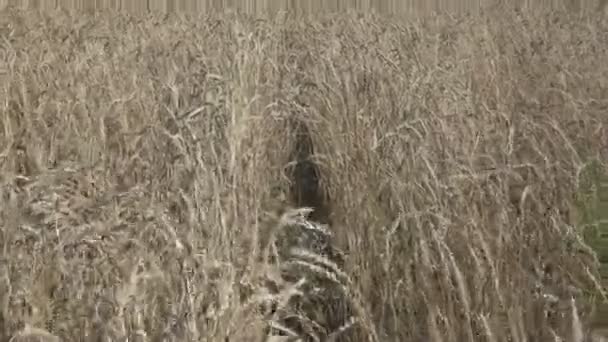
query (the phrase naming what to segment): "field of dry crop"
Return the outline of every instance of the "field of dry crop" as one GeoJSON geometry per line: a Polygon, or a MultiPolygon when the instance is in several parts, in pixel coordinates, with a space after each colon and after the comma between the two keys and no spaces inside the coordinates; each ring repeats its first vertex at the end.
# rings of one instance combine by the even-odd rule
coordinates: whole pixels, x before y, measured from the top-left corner
{"type": "Polygon", "coordinates": [[[507,11],[482,16],[438,16],[416,21],[398,21],[371,15],[328,15],[318,19],[297,20],[281,17],[263,21],[237,15],[131,17],[114,13],[99,14],[96,18],[57,12],[37,13],[12,10],[0,13],[0,341],[23,341],[35,334],[47,341],[447,341],[451,342],[598,341],[603,325],[601,260],[581,237],[585,223],[593,225],[603,208],[590,193],[604,182],[585,178],[593,167],[600,175],[608,156],[608,20],[599,16],[507,11]],[[301,206],[313,207],[309,218],[301,206]],[[583,182],[592,190],[578,191],[583,182]]]}

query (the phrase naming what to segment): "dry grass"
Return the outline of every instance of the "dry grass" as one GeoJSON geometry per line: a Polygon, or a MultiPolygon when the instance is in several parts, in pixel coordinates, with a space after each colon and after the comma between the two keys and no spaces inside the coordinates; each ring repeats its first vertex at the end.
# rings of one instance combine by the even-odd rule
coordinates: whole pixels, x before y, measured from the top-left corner
{"type": "Polygon", "coordinates": [[[482,17],[437,17],[418,22],[402,23],[371,16],[333,16],[315,21],[261,20],[233,16],[192,18],[162,17],[136,18],[107,13],[94,20],[58,12],[43,15],[10,11],[1,14],[3,96],[0,105],[0,241],[1,245],[0,340],[43,337],[50,333],[65,341],[174,341],[264,341],[271,321],[276,330],[301,330],[324,341],[583,341],[590,328],[599,324],[589,302],[599,294],[598,261],[578,235],[573,207],[578,172],[595,157],[605,162],[608,145],[608,20],[560,13],[528,14],[508,12],[482,17]],[[345,252],[343,264],[290,243],[290,228],[321,229],[302,220],[301,211],[289,210],[287,167],[295,142],[288,122],[294,118],[306,122],[312,133],[323,188],[330,199],[331,245],[345,252]]]}

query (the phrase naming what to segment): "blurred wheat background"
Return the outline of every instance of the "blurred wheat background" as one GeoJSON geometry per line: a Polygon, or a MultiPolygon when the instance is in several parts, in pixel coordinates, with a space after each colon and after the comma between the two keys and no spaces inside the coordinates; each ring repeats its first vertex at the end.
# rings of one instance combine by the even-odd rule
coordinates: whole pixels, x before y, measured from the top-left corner
{"type": "Polygon", "coordinates": [[[381,2],[363,1],[258,2],[60,1],[3,1],[0,21],[0,341],[240,341],[599,342],[608,338],[608,308],[605,288],[608,280],[608,18],[600,12],[605,3],[563,1],[493,2],[381,2]]]}
{"type": "Polygon", "coordinates": [[[49,10],[59,7],[69,9],[88,11],[107,9],[121,10],[131,13],[137,13],[141,14],[155,11],[167,13],[179,12],[186,13],[205,13],[211,11],[221,11],[229,9],[256,15],[271,15],[282,10],[299,15],[332,12],[343,12],[348,10],[365,11],[375,11],[382,14],[418,16],[432,13],[438,11],[445,11],[453,14],[460,13],[478,13],[485,9],[500,6],[505,6],[509,8],[520,8],[524,10],[551,9],[565,9],[571,11],[596,10],[604,0],[460,0],[456,1],[442,0],[385,0],[381,1],[365,0],[288,0],[284,1],[270,0],[182,0],[178,1],[164,0],[0,0],[0,8],[11,6],[49,10]]]}

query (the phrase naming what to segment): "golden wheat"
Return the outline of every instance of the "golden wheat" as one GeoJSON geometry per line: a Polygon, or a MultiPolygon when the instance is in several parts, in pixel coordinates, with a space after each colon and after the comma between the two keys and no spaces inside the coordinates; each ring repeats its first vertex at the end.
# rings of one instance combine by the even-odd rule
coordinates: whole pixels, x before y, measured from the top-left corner
{"type": "Polygon", "coordinates": [[[6,11],[0,14],[10,30],[2,30],[0,126],[0,340],[44,338],[48,340],[225,341],[581,341],[604,330],[600,262],[578,229],[590,222],[576,203],[580,172],[594,160],[605,170],[608,84],[608,22],[602,16],[551,11],[529,12],[504,10],[477,16],[439,16],[408,22],[368,14],[328,15],[317,19],[273,18],[262,20],[235,14],[195,16],[151,15],[144,18],[108,12],[93,18],[60,11],[45,13],[6,11]],[[294,176],[302,184],[314,183],[314,197],[294,193],[294,176]],[[294,121],[306,124],[306,144],[293,126],[294,121]],[[314,162],[313,171],[292,170],[306,161],[314,162]]]}

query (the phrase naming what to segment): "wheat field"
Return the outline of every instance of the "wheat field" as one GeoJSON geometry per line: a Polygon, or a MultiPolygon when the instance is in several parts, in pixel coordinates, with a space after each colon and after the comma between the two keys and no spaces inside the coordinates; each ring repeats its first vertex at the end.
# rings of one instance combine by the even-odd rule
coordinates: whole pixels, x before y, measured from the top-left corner
{"type": "Polygon", "coordinates": [[[608,250],[603,243],[606,173],[608,150],[608,18],[597,14],[503,9],[478,15],[436,15],[423,19],[399,20],[368,13],[328,14],[311,19],[280,15],[263,19],[236,13],[134,16],[108,11],[85,15],[56,10],[41,12],[7,9],[0,14],[0,341],[382,341],[447,342],[602,341],[608,322],[604,288],[608,250]]]}
{"type": "Polygon", "coordinates": [[[282,11],[287,11],[293,15],[302,16],[316,15],[330,13],[342,13],[352,10],[363,12],[375,12],[384,16],[415,17],[426,16],[439,11],[455,14],[472,13],[476,14],[499,7],[511,9],[519,8],[525,11],[546,10],[565,10],[571,12],[587,12],[605,8],[606,0],[452,0],[384,0],[380,1],[366,0],[211,0],[54,0],[0,0],[0,8],[15,7],[26,9],[37,9],[45,11],[61,8],[73,11],[93,13],[100,10],[114,10],[139,15],[144,15],[151,12],[156,13],[198,13],[221,12],[228,10],[259,16],[273,16],[282,11]]]}

